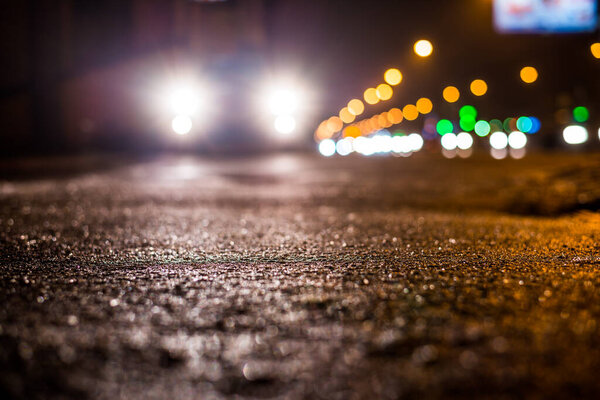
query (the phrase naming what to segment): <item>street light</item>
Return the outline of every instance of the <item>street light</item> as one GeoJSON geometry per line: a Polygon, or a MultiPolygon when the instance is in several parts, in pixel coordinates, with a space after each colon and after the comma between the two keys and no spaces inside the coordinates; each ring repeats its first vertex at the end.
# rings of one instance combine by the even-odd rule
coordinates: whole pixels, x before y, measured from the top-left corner
{"type": "Polygon", "coordinates": [[[403,118],[409,121],[412,121],[418,118],[419,112],[416,106],[411,104],[407,104],[402,110],[403,118]]]}
{"type": "Polygon", "coordinates": [[[485,95],[488,89],[487,83],[483,80],[481,79],[477,79],[471,82],[470,88],[471,92],[476,96],[481,96],[485,95]]]}
{"type": "Polygon", "coordinates": [[[596,59],[600,59],[600,42],[596,42],[591,45],[590,48],[592,54],[596,59]]]}
{"type": "Polygon", "coordinates": [[[356,116],[361,115],[364,111],[364,105],[362,101],[358,99],[353,99],[348,102],[347,108],[349,112],[356,116]]]}
{"type": "Polygon", "coordinates": [[[348,124],[354,122],[354,121],[356,117],[347,107],[345,107],[340,110],[339,115],[340,119],[345,123],[348,124]]]}
{"type": "Polygon", "coordinates": [[[377,90],[374,88],[370,88],[364,91],[364,98],[365,102],[372,105],[378,103],[380,99],[379,98],[377,94],[377,90]]]}
{"type": "Polygon", "coordinates": [[[384,79],[387,84],[394,86],[399,84],[402,80],[402,74],[398,69],[394,68],[389,68],[384,74],[384,79]]]}
{"type": "Polygon", "coordinates": [[[421,98],[417,100],[416,105],[418,112],[423,115],[428,114],[432,111],[433,107],[433,105],[430,99],[426,98],[421,98]]]}
{"type": "Polygon", "coordinates": [[[456,87],[452,86],[447,86],[443,91],[443,98],[449,103],[453,103],[459,100],[460,96],[460,92],[459,91],[456,87]]]}
{"type": "Polygon", "coordinates": [[[376,90],[376,94],[379,99],[384,101],[388,100],[392,97],[393,93],[393,89],[387,84],[381,84],[377,86],[376,90]]]}
{"type": "Polygon", "coordinates": [[[525,66],[527,67],[522,68],[520,72],[520,76],[523,82],[527,83],[531,83],[535,82],[538,78],[538,72],[535,68],[530,66],[525,66]]]}
{"type": "Polygon", "coordinates": [[[432,43],[428,40],[422,39],[417,41],[414,45],[414,51],[418,56],[423,57],[427,57],[431,55],[433,51],[433,47],[432,43]]]}

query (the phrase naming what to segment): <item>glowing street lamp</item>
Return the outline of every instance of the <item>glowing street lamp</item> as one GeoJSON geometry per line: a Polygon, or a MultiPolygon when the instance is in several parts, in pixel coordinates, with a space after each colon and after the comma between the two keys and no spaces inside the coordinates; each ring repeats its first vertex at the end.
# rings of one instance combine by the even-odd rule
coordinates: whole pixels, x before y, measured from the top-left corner
{"type": "Polygon", "coordinates": [[[372,105],[378,103],[380,100],[377,94],[377,90],[374,88],[370,88],[364,91],[364,99],[367,104],[371,104],[372,105]]]}
{"type": "Polygon", "coordinates": [[[453,103],[459,100],[460,96],[460,92],[459,91],[456,87],[452,86],[447,86],[443,91],[443,99],[449,103],[453,103]]]}
{"type": "Polygon", "coordinates": [[[392,68],[387,70],[384,74],[384,79],[386,83],[392,86],[398,85],[402,80],[402,74],[399,70],[395,68],[392,68]]]}
{"type": "Polygon", "coordinates": [[[384,101],[388,100],[392,97],[393,93],[393,89],[387,84],[381,84],[377,86],[376,90],[376,94],[379,99],[384,101]]]}
{"type": "Polygon", "coordinates": [[[527,67],[522,68],[520,72],[520,76],[523,82],[527,83],[531,83],[535,82],[538,78],[538,72],[535,68],[530,66],[525,66],[527,67]]]}
{"type": "Polygon", "coordinates": [[[344,107],[339,113],[339,117],[344,123],[348,124],[354,122],[354,121],[356,117],[347,107],[344,107]]]}
{"type": "Polygon", "coordinates": [[[590,48],[592,54],[596,59],[600,59],[600,42],[596,42],[591,45],[590,48]]]}
{"type": "Polygon", "coordinates": [[[364,112],[364,105],[362,101],[358,99],[353,99],[348,102],[347,108],[351,114],[358,116],[364,112]]]}
{"type": "Polygon", "coordinates": [[[476,96],[481,96],[485,95],[488,89],[487,83],[483,80],[481,79],[477,79],[471,82],[470,88],[471,92],[476,96]]]}
{"type": "Polygon", "coordinates": [[[417,41],[414,45],[414,51],[418,56],[423,57],[427,57],[431,55],[433,51],[433,47],[432,43],[428,40],[422,39],[417,41]]]}
{"type": "Polygon", "coordinates": [[[433,108],[433,104],[430,99],[426,98],[421,98],[417,100],[416,105],[418,112],[425,115],[431,112],[433,108]]]}

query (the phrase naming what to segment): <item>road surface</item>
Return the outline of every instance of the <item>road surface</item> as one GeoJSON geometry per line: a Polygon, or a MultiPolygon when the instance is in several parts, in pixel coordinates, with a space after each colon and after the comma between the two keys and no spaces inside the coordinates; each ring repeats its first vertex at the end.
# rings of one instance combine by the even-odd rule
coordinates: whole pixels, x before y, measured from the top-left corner
{"type": "Polygon", "coordinates": [[[3,161],[0,165],[0,394],[15,399],[196,399],[253,398],[328,399],[463,398],[599,398],[600,389],[600,212],[600,158],[597,154],[529,155],[521,160],[494,160],[488,156],[447,160],[435,155],[418,154],[410,158],[356,157],[324,159],[313,155],[284,154],[228,159],[165,157],[129,161],[124,158],[58,158],[3,161]]]}

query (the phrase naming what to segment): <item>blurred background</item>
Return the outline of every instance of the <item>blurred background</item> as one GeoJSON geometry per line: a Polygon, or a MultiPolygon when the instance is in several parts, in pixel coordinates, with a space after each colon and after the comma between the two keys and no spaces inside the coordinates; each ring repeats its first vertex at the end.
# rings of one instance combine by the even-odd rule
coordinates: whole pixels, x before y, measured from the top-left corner
{"type": "Polygon", "coordinates": [[[146,153],[166,150],[216,154],[285,150],[319,150],[322,155],[375,154],[409,155],[420,150],[467,156],[475,150],[504,152],[525,149],[591,150],[600,148],[600,37],[597,30],[598,8],[596,0],[421,0],[417,1],[181,0],[9,0],[2,3],[0,46],[4,58],[0,66],[0,131],[2,156],[117,151],[146,153]]]}

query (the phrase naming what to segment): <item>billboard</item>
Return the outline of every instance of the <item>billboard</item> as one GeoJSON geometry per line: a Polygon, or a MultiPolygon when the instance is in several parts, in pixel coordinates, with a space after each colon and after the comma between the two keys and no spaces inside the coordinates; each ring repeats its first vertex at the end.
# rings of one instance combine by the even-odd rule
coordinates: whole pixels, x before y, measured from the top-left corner
{"type": "Polygon", "coordinates": [[[496,30],[502,33],[572,33],[593,31],[597,27],[598,17],[598,0],[494,0],[494,23],[496,30]]]}

